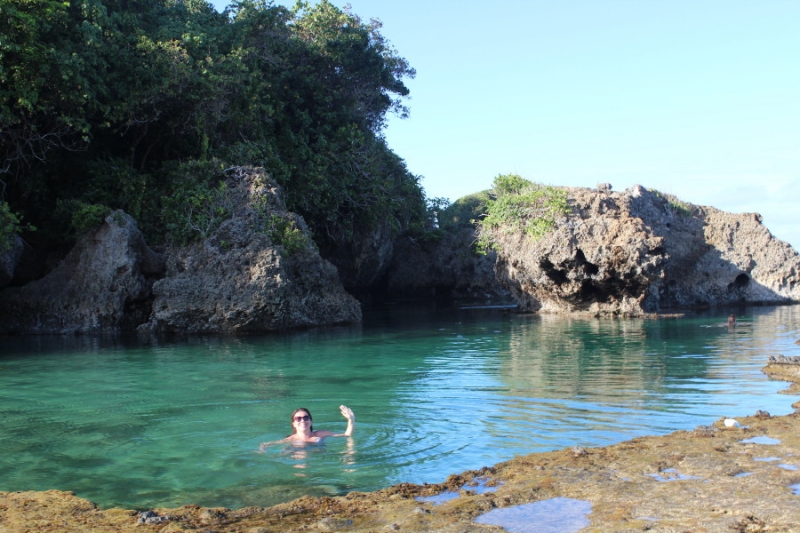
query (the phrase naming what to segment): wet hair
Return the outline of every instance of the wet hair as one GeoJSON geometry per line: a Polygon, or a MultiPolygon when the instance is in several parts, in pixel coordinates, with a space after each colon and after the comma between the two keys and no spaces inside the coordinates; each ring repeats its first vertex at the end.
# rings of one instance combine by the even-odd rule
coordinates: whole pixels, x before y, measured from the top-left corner
{"type": "MultiPolygon", "coordinates": [[[[310,412],[307,408],[300,407],[295,410],[291,415],[292,435],[297,433],[297,431],[294,425],[294,419],[298,412],[304,412],[308,414],[310,421],[314,420],[310,412]]],[[[310,431],[314,432],[313,431],[313,422],[310,426],[310,431]]]]}

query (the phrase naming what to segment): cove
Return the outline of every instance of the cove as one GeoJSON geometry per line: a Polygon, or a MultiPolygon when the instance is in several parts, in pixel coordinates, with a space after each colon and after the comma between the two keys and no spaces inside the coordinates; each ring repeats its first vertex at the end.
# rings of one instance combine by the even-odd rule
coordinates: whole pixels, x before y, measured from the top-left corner
{"type": "Polygon", "coordinates": [[[0,491],[67,489],[102,506],[142,509],[190,504],[236,508],[251,505],[266,506],[306,495],[329,495],[372,490],[400,482],[437,483],[453,473],[476,469],[524,454],[574,446],[600,446],[648,434],[663,434],[761,410],[777,415],[791,413],[791,397],[775,394],[787,384],[769,380],[760,370],[770,355],[800,355],[800,306],[736,309],[740,325],[731,330],[724,326],[729,309],[677,319],[643,320],[601,320],[513,314],[500,309],[367,309],[363,326],[258,337],[189,339],[180,341],[85,337],[0,338],[0,491]],[[355,436],[304,448],[277,446],[262,454],[254,453],[260,442],[282,438],[290,431],[289,416],[297,406],[311,409],[316,429],[344,430],[345,422],[338,412],[340,403],[352,407],[357,417],[355,436]]]}

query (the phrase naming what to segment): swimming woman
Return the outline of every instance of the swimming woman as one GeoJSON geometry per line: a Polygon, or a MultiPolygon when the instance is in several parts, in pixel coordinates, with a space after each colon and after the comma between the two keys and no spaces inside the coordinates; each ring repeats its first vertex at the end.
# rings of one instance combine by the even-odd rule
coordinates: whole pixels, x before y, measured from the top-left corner
{"type": "Polygon", "coordinates": [[[298,408],[292,414],[292,434],[283,439],[277,441],[265,442],[260,445],[259,450],[263,452],[267,446],[284,442],[297,444],[314,443],[320,442],[327,437],[334,437],[351,436],[353,432],[355,423],[355,416],[352,410],[348,406],[340,405],[340,413],[347,419],[347,426],[344,433],[336,433],[325,430],[313,430],[311,411],[305,408],[298,408]]]}

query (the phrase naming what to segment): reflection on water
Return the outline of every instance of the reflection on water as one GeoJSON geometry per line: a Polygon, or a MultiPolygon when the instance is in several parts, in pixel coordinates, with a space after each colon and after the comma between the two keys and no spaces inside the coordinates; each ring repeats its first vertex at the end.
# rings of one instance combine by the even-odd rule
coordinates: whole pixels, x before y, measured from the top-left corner
{"type": "Polygon", "coordinates": [[[660,482],[667,482],[685,480],[696,479],[700,479],[696,476],[687,475],[679,473],[676,469],[669,468],[671,469],[665,469],[658,473],[647,474],[655,479],[660,482]]]}
{"type": "MultiPolygon", "coordinates": [[[[497,483],[487,478],[477,478],[459,489],[464,490],[477,494],[483,494],[493,492],[503,483],[497,483]]],[[[416,498],[416,500],[425,503],[432,503],[436,505],[442,504],[457,498],[460,496],[460,492],[452,492],[448,491],[432,496],[421,496],[416,498]]]]}
{"type": "Polygon", "coordinates": [[[569,498],[559,497],[505,508],[494,509],[478,517],[475,521],[480,524],[486,524],[498,526],[511,533],[575,533],[590,525],[588,516],[591,511],[591,502],[569,498]]]}
{"type": "Polygon", "coordinates": [[[781,440],[767,436],[758,436],[750,438],[739,441],[740,443],[749,444],[747,443],[766,445],[775,445],[780,444],[781,440]]]}
{"type": "Polygon", "coordinates": [[[263,337],[192,339],[180,342],[147,342],[125,338],[48,337],[0,339],[0,490],[69,489],[102,505],[144,508],[192,503],[211,506],[268,505],[307,494],[325,495],[375,489],[398,482],[442,482],[449,474],[486,466],[522,454],[572,446],[599,446],[646,434],[659,434],[765,410],[777,415],[790,412],[791,397],[776,394],[786,383],[768,380],[760,370],[769,355],[800,355],[800,306],[734,310],[740,321],[736,328],[721,327],[730,310],[669,320],[597,320],[515,315],[500,309],[433,310],[366,310],[364,326],[263,337]],[[357,427],[353,439],[329,438],[320,446],[269,449],[263,454],[254,453],[261,442],[280,440],[291,432],[290,415],[300,405],[314,411],[314,428],[343,432],[346,424],[337,407],[342,403],[354,408],[357,427]]]}

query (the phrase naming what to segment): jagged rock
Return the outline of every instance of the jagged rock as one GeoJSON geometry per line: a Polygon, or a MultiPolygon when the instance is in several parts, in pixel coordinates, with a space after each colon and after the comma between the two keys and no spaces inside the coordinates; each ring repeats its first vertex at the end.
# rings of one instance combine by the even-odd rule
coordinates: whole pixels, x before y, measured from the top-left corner
{"type": "Polygon", "coordinates": [[[141,512],[138,514],[137,523],[140,524],[161,524],[170,520],[165,516],[161,516],[154,512],[155,511],[150,510],[150,511],[141,512]]]}
{"type": "Polygon", "coordinates": [[[710,207],[694,206],[690,204],[676,205],[675,201],[647,190],[639,185],[629,190],[631,215],[642,219],[658,235],[663,236],[664,249],[670,259],[665,265],[663,276],[652,286],[645,304],[646,309],[655,311],[665,308],[690,308],[739,303],[757,303],[782,304],[800,301],[800,256],[790,245],[773,237],[762,223],[761,216],[755,213],[733,214],[710,207]]]}
{"type": "Polygon", "coordinates": [[[718,430],[712,426],[706,425],[700,425],[695,428],[693,432],[695,436],[702,437],[714,437],[718,432],[718,430]]]}
{"type": "Polygon", "coordinates": [[[203,242],[171,251],[166,276],[154,284],[153,291],[155,297],[149,322],[139,328],[143,331],[195,333],[257,333],[284,329],[360,322],[361,316],[360,304],[344,290],[334,266],[320,257],[308,235],[308,230],[302,218],[284,209],[277,186],[270,185],[266,175],[260,169],[239,169],[227,179],[234,210],[233,217],[227,220],[203,242]],[[277,245],[263,229],[266,220],[274,216],[289,222],[301,233],[307,244],[290,253],[282,246],[277,245]]]}
{"type": "Polygon", "coordinates": [[[112,213],[101,227],[82,238],[59,265],[45,277],[18,288],[7,288],[0,292],[0,334],[103,333],[135,329],[146,332],[199,333],[256,333],[282,329],[358,322],[361,318],[360,304],[344,290],[334,267],[320,257],[310,238],[302,218],[284,209],[278,188],[270,185],[263,171],[236,167],[228,177],[232,217],[225,221],[202,242],[183,248],[173,248],[164,256],[154,253],[146,244],[133,219],[121,211],[112,213]],[[287,251],[287,246],[271,241],[277,235],[294,240],[297,250],[287,251]],[[276,220],[290,233],[268,233],[267,228],[276,220]]]}
{"type": "Polygon", "coordinates": [[[460,228],[454,231],[445,232],[440,240],[433,242],[420,242],[407,237],[399,238],[395,243],[395,254],[382,283],[382,289],[388,297],[413,297],[426,296],[473,303],[514,303],[511,294],[495,279],[494,266],[497,254],[479,255],[473,250],[476,237],[474,228],[460,228]]]}
{"type": "Polygon", "coordinates": [[[800,356],[785,356],[781,354],[776,356],[773,355],[769,357],[768,364],[781,364],[796,365],[800,365],[800,356]]]}
{"type": "Polygon", "coordinates": [[[0,252],[0,287],[7,285],[14,277],[14,273],[19,262],[22,256],[23,248],[24,244],[21,238],[17,235],[15,235],[10,249],[0,252]]]}
{"type": "Polygon", "coordinates": [[[680,202],[669,196],[635,186],[623,192],[578,188],[567,188],[572,214],[560,220],[557,228],[538,240],[528,238],[520,232],[507,232],[501,228],[492,235],[499,248],[496,272],[499,280],[508,287],[523,310],[636,316],[673,309],[700,308],[714,305],[756,303],[782,304],[800,301],[800,256],[787,244],[773,237],[756,214],[733,214],[680,202]]]}
{"type": "Polygon", "coordinates": [[[101,227],[83,236],[59,265],[45,277],[21,287],[7,288],[0,292],[0,334],[50,334],[114,332],[141,321],[149,310],[150,289],[154,278],[164,271],[163,258],[147,246],[133,218],[121,211],[116,211],[107,217],[101,227]]]}
{"type": "Polygon", "coordinates": [[[580,446],[573,446],[572,448],[572,452],[574,457],[582,457],[588,455],[588,451],[584,448],[580,446]]]}

